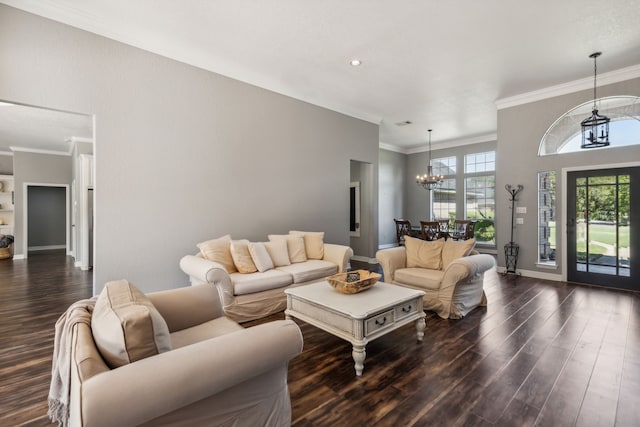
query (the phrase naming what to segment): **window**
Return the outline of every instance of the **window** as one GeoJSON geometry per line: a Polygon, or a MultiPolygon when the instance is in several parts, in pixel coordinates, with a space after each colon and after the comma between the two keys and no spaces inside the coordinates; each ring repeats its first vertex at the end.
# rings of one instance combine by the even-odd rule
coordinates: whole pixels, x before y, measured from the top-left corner
{"type": "Polygon", "coordinates": [[[432,160],[433,173],[436,175],[441,175],[445,177],[442,183],[436,189],[432,191],[432,217],[435,219],[443,219],[448,218],[453,220],[456,216],[456,157],[452,156],[432,160]]]}
{"type": "Polygon", "coordinates": [[[471,154],[465,155],[465,174],[482,172],[495,171],[495,151],[481,153],[471,154]]]}
{"type": "MultiPolygon", "coordinates": [[[[609,149],[624,146],[640,144],[640,97],[632,96],[615,96],[597,99],[599,114],[609,117],[611,121],[609,126],[610,136],[615,135],[615,143],[602,149],[609,149]]],[[[556,120],[546,131],[540,143],[538,152],[539,156],[562,154],[583,151],[580,147],[581,141],[581,134],[580,121],[589,116],[593,108],[593,101],[589,101],[571,109],[556,120]]]]}
{"type": "Polygon", "coordinates": [[[555,215],[556,181],[555,171],[543,172],[538,173],[538,244],[539,248],[538,263],[552,265],[556,265],[556,219],[555,215]]]}
{"type": "Polygon", "coordinates": [[[456,183],[455,178],[446,178],[433,192],[432,216],[436,219],[456,218],[456,183]]]}
{"type": "Polygon", "coordinates": [[[484,244],[495,245],[495,227],[494,223],[495,215],[495,150],[490,152],[476,153],[465,155],[465,215],[467,219],[471,219],[476,221],[475,230],[475,235],[476,241],[480,244],[484,244]]]}

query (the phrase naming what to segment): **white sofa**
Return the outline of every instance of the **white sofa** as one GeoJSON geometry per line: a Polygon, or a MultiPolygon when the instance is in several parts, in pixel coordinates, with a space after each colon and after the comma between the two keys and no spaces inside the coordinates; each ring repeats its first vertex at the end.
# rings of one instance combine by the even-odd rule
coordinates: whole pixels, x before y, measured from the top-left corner
{"type": "MultiPolygon", "coordinates": [[[[267,270],[248,273],[230,272],[233,267],[225,266],[223,262],[217,262],[206,258],[203,250],[196,255],[185,255],[180,262],[180,267],[189,277],[192,285],[206,283],[214,285],[220,294],[226,316],[237,322],[245,322],[265,317],[272,314],[283,311],[286,307],[285,289],[318,281],[337,273],[347,271],[353,252],[349,246],[325,243],[317,240],[315,251],[305,244],[308,254],[315,259],[308,258],[304,261],[296,260],[288,265],[275,265],[267,270]]],[[[289,254],[293,257],[291,245],[289,245],[289,254]]],[[[316,237],[323,233],[315,233],[316,237]]]]}
{"type": "Polygon", "coordinates": [[[484,272],[495,266],[495,259],[492,255],[480,254],[472,250],[476,240],[457,242],[443,239],[433,242],[427,242],[406,236],[405,246],[379,250],[375,255],[383,270],[385,282],[417,289],[425,291],[424,302],[424,309],[436,312],[441,318],[460,319],[473,309],[487,304],[486,296],[483,289],[484,272]]]}

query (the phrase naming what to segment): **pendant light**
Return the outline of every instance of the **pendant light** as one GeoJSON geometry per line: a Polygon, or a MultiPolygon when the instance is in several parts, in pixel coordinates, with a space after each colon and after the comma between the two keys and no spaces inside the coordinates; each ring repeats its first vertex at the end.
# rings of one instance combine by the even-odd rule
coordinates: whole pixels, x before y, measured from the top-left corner
{"type": "Polygon", "coordinates": [[[443,181],[444,177],[441,175],[437,176],[433,175],[431,163],[431,135],[432,129],[429,129],[428,156],[427,170],[427,174],[421,175],[416,176],[416,183],[421,186],[425,189],[430,191],[435,188],[443,181]]]}
{"type": "Polygon", "coordinates": [[[608,117],[598,114],[598,110],[596,104],[596,84],[597,70],[596,59],[601,55],[601,51],[590,54],[589,58],[593,58],[594,62],[594,101],[592,115],[581,122],[582,138],[581,149],[605,147],[610,145],[609,138],[609,124],[610,120],[608,117]]]}

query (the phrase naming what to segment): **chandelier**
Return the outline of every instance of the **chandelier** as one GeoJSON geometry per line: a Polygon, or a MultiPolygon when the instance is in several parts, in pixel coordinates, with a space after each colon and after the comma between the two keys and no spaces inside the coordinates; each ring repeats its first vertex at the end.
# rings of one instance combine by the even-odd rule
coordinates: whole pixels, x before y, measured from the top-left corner
{"type": "Polygon", "coordinates": [[[444,177],[441,175],[437,176],[433,175],[431,163],[431,134],[432,130],[430,129],[427,131],[429,132],[428,153],[427,174],[421,175],[416,176],[416,183],[421,186],[425,189],[430,191],[435,188],[443,181],[444,177]]]}
{"type": "Polygon", "coordinates": [[[596,60],[601,54],[601,52],[596,52],[588,56],[594,59],[594,101],[592,115],[581,122],[582,136],[581,149],[604,147],[610,145],[609,138],[609,124],[610,120],[608,117],[598,114],[598,110],[596,104],[596,81],[597,71],[596,60]]]}

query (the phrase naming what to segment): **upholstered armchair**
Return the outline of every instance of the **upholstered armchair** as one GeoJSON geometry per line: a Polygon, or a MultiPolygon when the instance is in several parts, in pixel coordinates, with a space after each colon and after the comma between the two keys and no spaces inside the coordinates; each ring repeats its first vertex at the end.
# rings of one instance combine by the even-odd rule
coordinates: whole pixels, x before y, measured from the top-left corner
{"type": "MultiPolygon", "coordinates": [[[[69,425],[105,426],[146,425],[259,425],[278,426],[289,425],[291,420],[291,406],[287,383],[288,362],[302,351],[303,339],[299,328],[293,321],[281,320],[246,328],[225,317],[216,287],[206,284],[147,294],[148,299],[166,323],[169,339],[164,350],[114,368],[112,360],[104,355],[104,344],[98,345],[94,337],[100,296],[93,309],[92,322],[76,322],[70,330],[71,360],[69,410],[69,425]]],[[[131,357],[135,352],[128,350],[124,357],[131,357]]],[[[134,300],[140,299],[133,293],[134,300]]]]}

